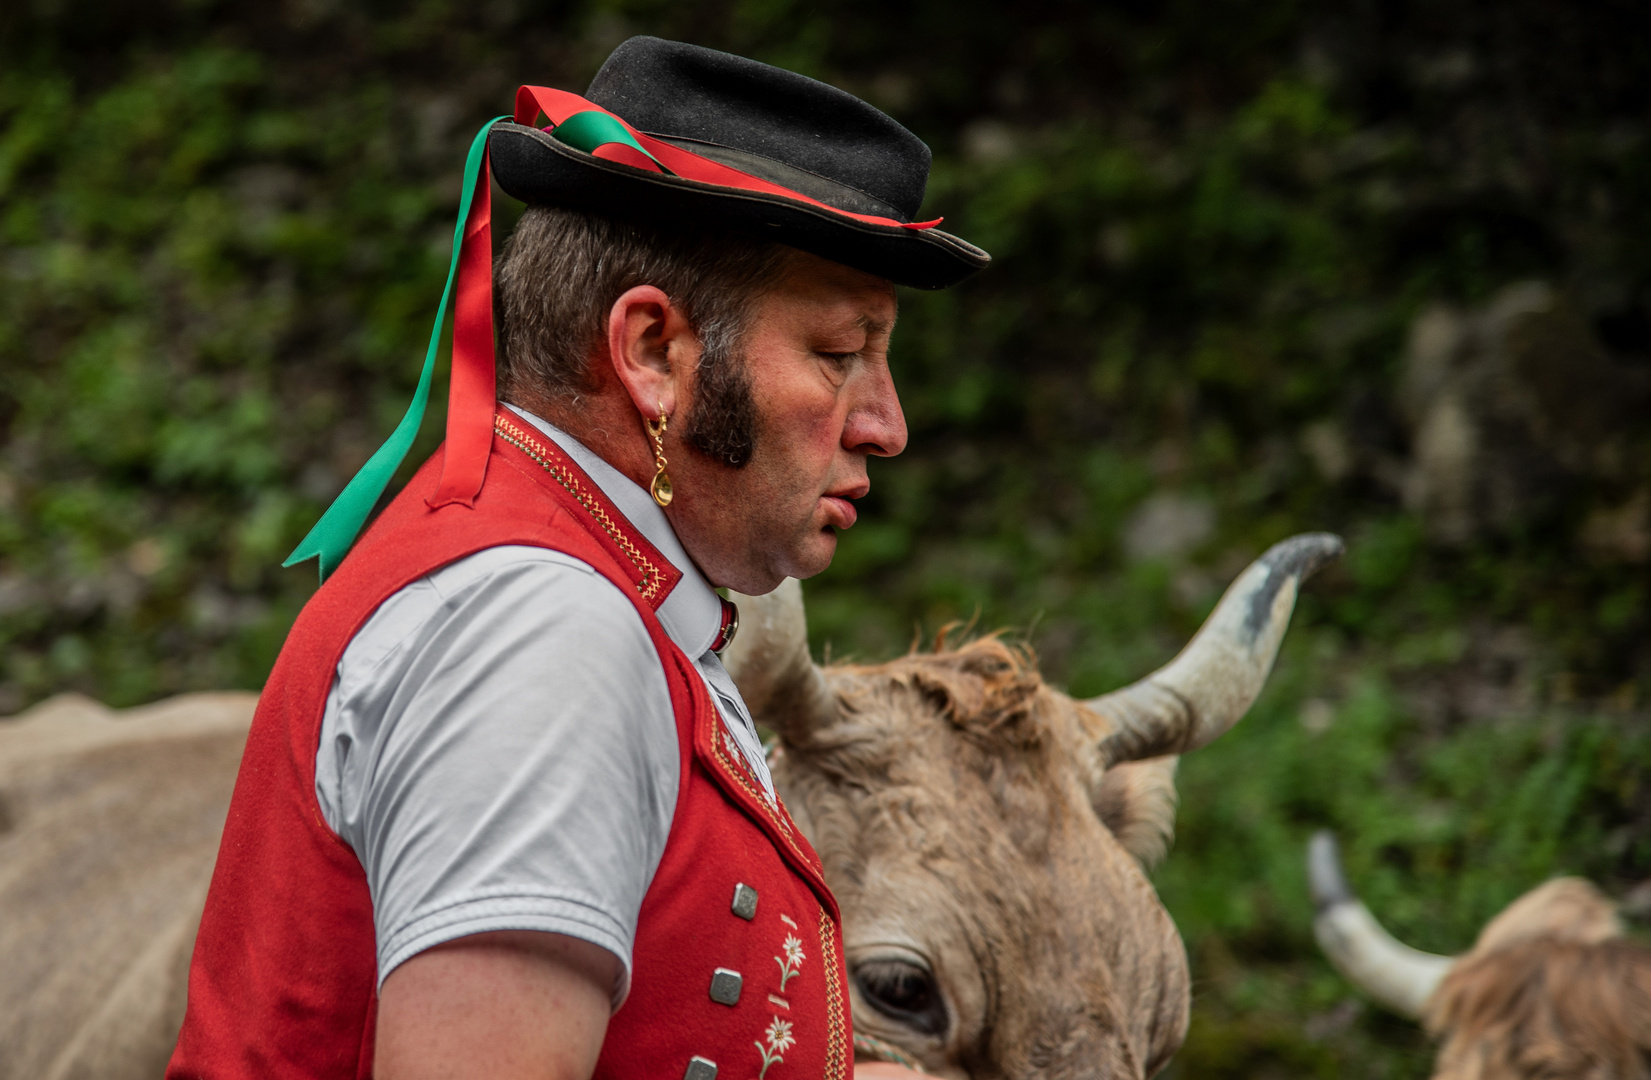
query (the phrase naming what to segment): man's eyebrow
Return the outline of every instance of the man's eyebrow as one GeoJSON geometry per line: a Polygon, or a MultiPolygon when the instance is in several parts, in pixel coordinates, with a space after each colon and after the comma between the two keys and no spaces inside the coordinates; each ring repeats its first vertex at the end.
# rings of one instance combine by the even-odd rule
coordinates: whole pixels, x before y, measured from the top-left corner
{"type": "Polygon", "coordinates": [[[893,320],[884,320],[875,318],[869,315],[862,314],[855,321],[857,327],[863,330],[869,335],[877,335],[886,334],[891,331],[894,324],[893,320]]]}

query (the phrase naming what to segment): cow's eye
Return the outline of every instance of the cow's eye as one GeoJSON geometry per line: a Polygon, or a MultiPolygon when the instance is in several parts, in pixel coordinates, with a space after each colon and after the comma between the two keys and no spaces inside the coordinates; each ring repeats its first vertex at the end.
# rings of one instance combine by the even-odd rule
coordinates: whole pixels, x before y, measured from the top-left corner
{"type": "Polygon", "coordinates": [[[861,962],[854,967],[853,976],[862,996],[870,1006],[890,1019],[928,1035],[939,1036],[945,1033],[948,1022],[944,1003],[931,971],[905,960],[875,959],[861,962]]]}

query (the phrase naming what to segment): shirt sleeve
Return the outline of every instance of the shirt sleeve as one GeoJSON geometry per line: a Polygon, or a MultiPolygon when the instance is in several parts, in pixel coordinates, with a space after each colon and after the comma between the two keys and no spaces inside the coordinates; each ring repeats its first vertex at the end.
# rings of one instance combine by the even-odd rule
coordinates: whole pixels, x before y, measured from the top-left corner
{"type": "Polygon", "coordinates": [[[616,1008],[628,988],[637,916],[668,837],[680,777],[676,727],[660,659],[634,606],[611,582],[577,559],[535,547],[499,547],[463,559],[395,594],[358,633],[342,657],[324,718],[317,760],[317,793],[325,818],[362,860],[373,902],[380,982],[404,960],[441,942],[484,931],[522,929],[561,933],[597,944],[621,959],[623,974],[613,993],[616,1008]]]}

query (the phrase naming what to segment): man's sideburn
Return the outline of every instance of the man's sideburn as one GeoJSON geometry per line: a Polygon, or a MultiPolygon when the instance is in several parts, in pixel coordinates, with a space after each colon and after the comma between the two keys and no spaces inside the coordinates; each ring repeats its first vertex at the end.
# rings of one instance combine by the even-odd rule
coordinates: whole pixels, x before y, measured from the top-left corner
{"type": "Polygon", "coordinates": [[[757,409],[751,385],[747,360],[739,343],[716,343],[717,348],[707,341],[701,358],[695,395],[689,405],[685,438],[690,446],[719,463],[737,469],[743,469],[750,461],[755,450],[757,409]]]}

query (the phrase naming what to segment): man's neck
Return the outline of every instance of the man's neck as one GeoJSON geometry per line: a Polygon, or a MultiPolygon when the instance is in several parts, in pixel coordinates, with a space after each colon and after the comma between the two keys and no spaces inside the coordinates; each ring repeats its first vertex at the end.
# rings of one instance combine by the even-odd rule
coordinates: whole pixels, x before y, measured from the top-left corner
{"type": "Polygon", "coordinates": [[[643,426],[628,398],[621,400],[614,394],[600,392],[576,396],[513,392],[505,396],[509,402],[529,411],[570,435],[639,486],[646,488],[653,478],[656,468],[643,426]]]}

